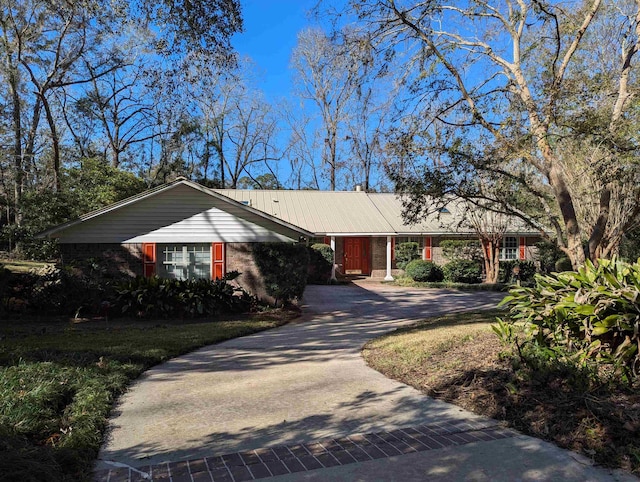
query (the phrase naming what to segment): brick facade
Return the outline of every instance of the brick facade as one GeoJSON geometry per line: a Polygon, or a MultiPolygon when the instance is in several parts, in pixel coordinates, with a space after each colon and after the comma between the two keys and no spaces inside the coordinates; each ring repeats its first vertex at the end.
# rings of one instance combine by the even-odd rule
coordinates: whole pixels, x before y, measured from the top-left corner
{"type": "Polygon", "coordinates": [[[226,272],[237,271],[241,273],[240,277],[236,279],[237,284],[252,294],[263,300],[273,303],[275,300],[267,295],[263,279],[255,262],[253,252],[253,247],[255,243],[225,243],[225,251],[226,272]]]}
{"type": "MultiPolygon", "coordinates": [[[[80,243],[64,243],[60,245],[62,263],[67,264],[79,264],[91,259],[100,260],[102,265],[106,267],[108,272],[115,276],[120,276],[124,275],[134,277],[143,275],[142,243],[130,244],[80,243]]],[[[235,282],[249,292],[266,301],[273,302],[274,300],[267,296],[262,278],[253,258],[253,243],[225,243],[225,260],[227,272],[236,270],[243,273],[235,282]]]]}
{"type": "Polygon", "coordinates": [[[67,264],[82,263],[91,259],[100,260],[101,264],[106,268],[108,273],[119,276],[123,275],[135,277],[143,275],[142,248],[142,243],[123,244],[101,243],[62,243],[60,247],[62,263],[67,264]]]}
{"type": "Polygon", "coordinates": [[[384,270],[386,273],[386,237],[372,237],[371,240],[371,271],[384,270]]]}

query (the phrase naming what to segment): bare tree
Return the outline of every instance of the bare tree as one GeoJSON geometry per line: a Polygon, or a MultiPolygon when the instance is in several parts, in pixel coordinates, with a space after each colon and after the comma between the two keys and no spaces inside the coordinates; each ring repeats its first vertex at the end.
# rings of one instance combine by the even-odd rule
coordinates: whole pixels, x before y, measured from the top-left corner
{"type": "MultiPolygon", "coordinates": [[[[534,0],[482,0],[466,4],[445,1],[351,0],[348,5],[388,55],[403,59],[405,67],[400,78],[410,89],[409,109],[415,111],[405,125],[399,146],[406,157],[401,161],[412,168],[394,176],[398,188],[411,196],[406,216],[416,218],[425,211],[420,205],[426,194],[437,197],[447,193],[498,204],[504,213],[518,216],[555,241],[577,267],[584,262],[583,240],[588,240],[592,257],[604,252],[598,248],[606,237],[612,204],[612,188],[620,180],[603,175],[595,186],[598,200],[594,225],[581,224],[576,208],[576,200],[561,161],[562,139],[568,136],[586,139],[595,147],[606,148],[611,159],[629,156],[638,149],[629,125],[637,125],[634,104],[635,57],[640,45],[640,1],[585,0],[572,2],[542,2],[534,0]],[[603,25],[616,24],[618,29],[607,30],[610,51],[620,52],[614,63],[595,70],[584,68],[594,46],[590,40],[603,25]],[[579,116],[590,110],[597,111],[598,122],[578,126],[579,116]],[[573,113],[573,121],[568,125],[562,122],[568,118],[562,113],[573,113]],[[474,180],[488,177],[492,181],[480,186],[474,180]],[[594,90],[579,89],[578,78],[594,90]]],[[[625,162],[625,169],[635,169],[633,162],[625,162]]]]}
{"type": "Polygon", "coordinates": [[[292,65],[296,72],[297,91],[299,96],[314,103],[319,110],[324,140],[322,155],[322,163],[328,171],[330,189],[335,191],[337,184],[337,176],[344,162],[340,158],[340,146],[346,135],[346,122],[349,116],[349,106],[358,84],[359,65],[348,44],[336,37],[330,37],[318,28],[309,28],[299,33],[298,42],[292,57],[292,65]]]}

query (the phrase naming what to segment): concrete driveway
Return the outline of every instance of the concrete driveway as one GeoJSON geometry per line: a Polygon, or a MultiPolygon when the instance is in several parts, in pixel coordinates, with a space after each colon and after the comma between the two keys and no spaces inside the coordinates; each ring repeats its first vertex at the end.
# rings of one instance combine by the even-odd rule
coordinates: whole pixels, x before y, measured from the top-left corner
{"type": "MultiPolygon", "coordinates": [[[[268,476],[296,472],[291,468],[266,470],[258,455],[268,448],[279,448],[291,454],[302,443],[305,457],[313,466],[319,459],[309,442],[342,440],[343,445],[362,440],[359,450],[390,447],[382,438],[369,444],[366,434],[387,434],[391,437],[409,437],[410,430],[424,446],[435,440],[441,444],[404,456],[395,451],[375,456],[337,467],[311,470],[320,464],[283,477],[288,480],[423,480],[427,473],[445,480],[483,475],[477,480],[527,478],[526,473],[561,480],[609,480],[613,475],[588,466],[588,461],[538,440],[495,428],[498,423],[430,398],[367,367],[360,355],[361,346],[368,340],[404,324],[433,315],[494,306],[502,296],[498,293],[407,289],[369,283],[340,286],[309,286],[305,294],[304,316],[297,322],[280,328],[211,346],[172,360],[146,372],[121,399],[110,422],[109,439],[100,452],[98,471],[119,464],[141,468],[145,474],[153,464],[157,479],[167,480],[188,480],[219,480],[247,480],[260,477],[259,467],[268,476]],[[261,463],[247,472],[247,457],[261,463]],[[244,471],[231,471],[235,459],[244,471]],[[508,466],[522,467],[517,477],[508,466]],[[509,454],[509,466],[498,453],[509,454]]],[[[111,472],[111,480],[125,480],[139,473],[125,470],[111,472]]],[[[102,470],[96,478],[107,481],[109,474],[102,470]]],[[[267,450],[269,457],[279,451],[267,450]]]]}

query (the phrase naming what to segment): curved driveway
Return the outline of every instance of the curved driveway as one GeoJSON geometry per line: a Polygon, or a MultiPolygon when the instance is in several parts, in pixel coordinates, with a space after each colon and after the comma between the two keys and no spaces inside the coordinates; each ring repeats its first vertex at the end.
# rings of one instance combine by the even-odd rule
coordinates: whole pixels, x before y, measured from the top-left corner
{"type": "MultiPolygon", "coordinates": [[[[191,460],[249,450],[311,442],[317,440],[427,425],[466,423],[489,427],[497,423],[446,403],[434,400],[403,384],[387,378],[366,366],[360,354],[361,347],[368,340],[409,322],[433,315],[494,306],[502,296],[497,293],[406,289],[371,283],[341,286],[308,286],[305,295],[304,315],[299,321],[279,328],[207,347],[169,361],[146,372],[121,399],[110,422],[110,438],[101,450],[97,469],[111,469],[113,462],[139,467],[170,461],[191,460]]],[[[404,455],[285,476],[283,480],[421,480],[429,473],[429,479],[522,480],[609,480],[610,475],[586,467],[579,456],[530,437],[510,435],[510,438],[404,455]]],[[[183,480],[197,480],[187,474],[183,480]]],[[[211,480],[206,471],[203,480],[211,480]]]]}
{"type": "Polygon", "coordinates": [[[135,466],[169,460],[189,459],[213,453],[220,454],[292,442],[309,441],[325,437],[365,432],[392,426],[406,426],[436,414],[445,416],[461,409],[428,398],[411,388],[387,378],[366,366],[360,354],[361,347],[368,340],[408,322],[436,314],[494,306],[501,296],[496,293],[435,290],[414,290],[370,283],[336,286],[308,286],[304,298],[304,315],[300,321],[275,329],[211,346],[171,360],[146,372],[122,398],[110,423],[110,436],[100,455],[100,459],[116,461],[135,466]]]}

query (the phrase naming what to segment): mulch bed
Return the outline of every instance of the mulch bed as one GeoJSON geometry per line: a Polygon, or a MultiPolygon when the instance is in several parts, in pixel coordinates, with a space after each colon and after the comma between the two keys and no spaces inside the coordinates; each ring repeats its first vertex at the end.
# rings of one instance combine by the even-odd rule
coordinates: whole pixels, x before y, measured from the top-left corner
{"type": "Polygon", "coordinates": [[[551,441],[558,445],[584,454],[603,466],[620,468],[640,475],[640,394],[638,388],[595,386],[573,379],[568,373],[540,373],[525,368],[514,370],[511,359],[500,354],[506,349],[493,333],[487,332],[466,343],[462,343],[445,352],[432,356],[428,362],[403,376],[401,381],[410,384],[431,396],[454,404],[474,412],[504,421],[510,426],[526,434],[551,441]]]}

